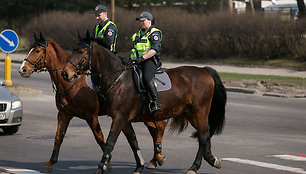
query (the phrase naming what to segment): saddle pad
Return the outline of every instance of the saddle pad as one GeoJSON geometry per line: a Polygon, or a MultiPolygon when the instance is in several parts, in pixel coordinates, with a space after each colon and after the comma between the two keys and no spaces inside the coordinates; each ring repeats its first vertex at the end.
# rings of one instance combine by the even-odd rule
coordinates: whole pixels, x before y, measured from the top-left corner
{"type": "Polygon", "coordinates": [[[171,82],[169,77],[167,73],[165,72],[164,72],[160,74],[155,74],[155,80],[154,78],[155,83],[157,86],[157,90],[158,92],[165,91],[171,89],[171,82]]]}
{"type": "Polygon", "coordinates": [[[91,76],[86,75],[85,78],[86,83],[88,87],[96,92],[99,92],[98,89],[92,82],[91,76]]]}

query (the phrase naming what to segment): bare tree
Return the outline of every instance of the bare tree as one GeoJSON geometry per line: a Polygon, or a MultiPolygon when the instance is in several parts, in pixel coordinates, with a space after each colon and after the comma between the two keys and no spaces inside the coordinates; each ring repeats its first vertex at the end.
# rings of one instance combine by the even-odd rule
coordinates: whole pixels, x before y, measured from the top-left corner
{"type": "Polygon", "coordinates": [[[299,10],[298,17],[298,18],[302,18],[305,17],[305,5],[304,0],[297,0],[298,10],[299,10]]]}

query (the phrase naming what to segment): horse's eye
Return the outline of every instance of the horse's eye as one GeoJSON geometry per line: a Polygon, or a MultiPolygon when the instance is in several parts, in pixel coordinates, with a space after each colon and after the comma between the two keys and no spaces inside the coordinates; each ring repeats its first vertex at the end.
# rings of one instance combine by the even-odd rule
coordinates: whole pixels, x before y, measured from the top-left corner
{"type": "Polygon", "coordinates": [[[78,52],[80,53],[84,53],[84,49],[79,49],[78,52]]]}
{"type": "Polygon", "coordinates": [[[37,48],[36,53],[39,53],[41,51],[38,49],[37,48]]]}

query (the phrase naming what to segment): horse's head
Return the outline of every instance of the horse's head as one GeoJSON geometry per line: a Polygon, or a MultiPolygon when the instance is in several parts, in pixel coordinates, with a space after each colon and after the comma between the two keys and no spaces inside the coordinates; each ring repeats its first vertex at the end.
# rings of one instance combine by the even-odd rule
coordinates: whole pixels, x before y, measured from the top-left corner
{"type": "Polygon", "coordinates": [[[92,39],[90,36],[89,32],[87,30],[86,37],[84,38],[82,38],[78,32],[79,42],[73,50],[73,51],[69,59],[65,65],[63,70],[61,74],[64,79],[68,82],[72,81],[75,78],[79,75],[83,73],[90,68],[90,57],[92,46],[92,39]]]}
{"type": "Polygon", "coordinates": [[[30,50],[28,53],[27,57],[24,60],[20,68],[19,72],[22,77],[30,77],[33,72],[41,69],[46,67],[47,62],[46,57],[46,52],[48,44],[48,42],[40,32],[40,38],[37,38],[35,32],[34,35],[35,41],[30,50]]]}

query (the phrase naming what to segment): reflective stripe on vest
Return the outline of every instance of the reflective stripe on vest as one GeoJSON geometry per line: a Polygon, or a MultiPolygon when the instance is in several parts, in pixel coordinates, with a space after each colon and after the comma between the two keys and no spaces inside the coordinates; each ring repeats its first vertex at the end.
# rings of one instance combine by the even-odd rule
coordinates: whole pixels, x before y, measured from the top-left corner
{"type": "Polygon", "coordinates": [[[131,51],[130,59],[131,58],[133,60],[147,53],[151,48],[151,43],[148,38],[153,32],[158,31],[160,32],[161,36],[161,41],[162,39],[162,33],[159,29],[155,28],[153,28],[141,38],[140,39],[141,30],[137,33],[134,34],[131,39],[134,44],[134,48],[131,51]]]}
{"type": "MultiPolygon", "coordinates": [[[[113,24],[117,30],[118,30],[116,25],[111,21],[108,21],[104,27],[99,31],[99,32],[98,34],[99,25],[96,25],[95,32],[95,38],[99,38],[103,39],[104,37],[104,33],[107,27],[111,24],[113,24]]],[[[111,52],[115,51],[116,40],[117,38],[117,34],[115,33],[116,35],[114,41],[111,46],[110,51],[113,51],[111,52]]]]}

